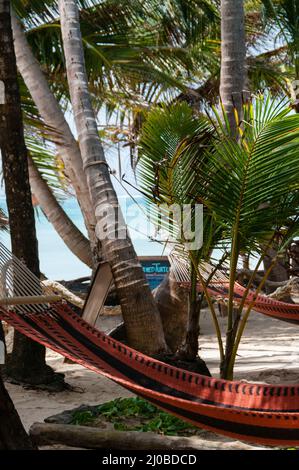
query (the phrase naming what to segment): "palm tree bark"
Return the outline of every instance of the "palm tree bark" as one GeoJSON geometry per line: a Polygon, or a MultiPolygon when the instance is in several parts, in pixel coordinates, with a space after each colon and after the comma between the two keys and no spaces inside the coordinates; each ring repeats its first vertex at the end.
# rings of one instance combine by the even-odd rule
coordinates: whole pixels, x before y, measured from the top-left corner
{"type": "MultiPolygon", "coordinates": [[[[95,259],[99,259],[98,252],[100,248],[96,246],[95,229],[96,223],[92,204],[83,167],[79,146],[73,135],[61,109],[47,82],[38,62],[34,56],[29,46],[21,24],[13,13],[12,20],[14,43],[18,69],[35,103],[42,118],[46,124],[57,132],[56,146],[64,164],[66,173],[75,191],[80,206],[82,211],[95,259]]],[[[42,209],[46,212],[46,206],[42,209]]]]}
{"type": "Polygon", "coordinates": [[[242,104],[243,96],[246,80],[246,55],[243,0],[221,0],[221,62],[220,85],[220,94],[223,105],[227,113],[231,131],[233,135],[236,133],[236,124],[235,111],[237,111],[239,118],[239,122],[242,118],[242,104]]]}
{"type": "Polygon", "coordinates": [[[33,161],[29,155],[28,161],[29,173],[31,189],[45,215],[56,231],[74,255],[92,269],[93,264],[92,255],[89,240],[85,237],[68,216],[57,201],[46,181],[42,177],[33,161]]]}
{"type": "MultiPolygon", "coordinates": [[[[0,450],[31,450],[36,448],[27,434],[23,426],[18,414],[8,393],[4,386],[2,379],[0,374],[0,450]]],[[[0,0],[0,15],[2,15],[1,10],[3,3],[10,3],[7,1],[0,0]]]]}
{"type": "MultiPolygon", "coordinates": [[[[232,136],[238,138],[237,129],[238,124],[242,121],[242,115],[243,95],[246,79],[246,50],[245,37],[244,14],[244,7],[243,0],[221,0],[221,60],[220,83],[220,95],[223,106],[228,118],[229,128],[228,130],[232,136]]],[[[234,310],[230,299],[228,306],[228,314],[226,338],[225,355],[221,365],[221,378],[227,378],[228,370],[239,319],[234,319],[234,310]],[[228,325],[234,324],[234,328],[228,325]]]]}
{"type": "MultiPolygon", "coordinates": [[[[2,157],[3,172],[8,210],[12,248],[14,255],[21,259],[34,274],[39,277],[40,273],[39,267],[38,248],[28,171],[27,158],[27,151],[24,139],[20,98],[17,76],[16,60],[14,50],[10,16],[10,2],[2,0],[0,11],[1,16],[0,29],[0,80],[4,86],[4,95],[1,100],[0,111],[0,146],[2,157]]],[[[8,366],[8,373],[16,379],[31,383],[53,377],[53,371],[45,364],[45,348],[16,332],[11,360],[8,366]]]]}
{"type": "MultiPolygon", "coordinates": [[[[117,196],[112,184],[103,149],[100,141],[94,112],[92,108],[85,65],[77,2],[73,0],[60,0],[59,5],[64,52],[66,61],[66,68],[71,100],[81,153],[90,193],[94,207],[97,221],[97,228],[96,233],[102,245],[102,249],[106,259],[110,264],[113,273],[115,284],[121,305],[129,343],[134,347],[150,354],[165,352],[167,348],[164,336],[160,315],[128,234],[124,238],[114,237],[116,224],[108,220],[100,213],[107,207],[120,211],[117,196]],[[102,236],[99,232],[105,232],[107,236],[102,236]]],[[[121,213],[118,226],[123,225],[121,213]]]]}

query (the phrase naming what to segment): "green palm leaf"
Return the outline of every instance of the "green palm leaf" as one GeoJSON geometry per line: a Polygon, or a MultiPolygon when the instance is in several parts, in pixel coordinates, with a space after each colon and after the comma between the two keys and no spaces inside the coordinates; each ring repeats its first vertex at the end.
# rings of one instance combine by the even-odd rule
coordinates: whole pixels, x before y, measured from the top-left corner
{"type": "Polygon", "coordinates": [[[178,203],[182,204],[197,201],[203,203],[207,210],[212,212],[220,225],[225,227],[230,238],[237,234],[239,244],[245,252],[265,242],[276,229],[285,225],[298,212],[299,168],[299,117],[293,113],[285,101],[280,102],[260,96],[254,102],[244,107],[244,119],[241,139],[238,143],[225,134],[219,115],[213,125],[205,118],[195,116],[186,104],[175,105],[169,108],[157,109],[151,112],[143,128],[139,144],[140,148],[140,162],[137,173],[143,191],[154,205],[178,203]]]}
{"type": "MultiPolygon", "coordinates": [[[[170,93],[172,98],[180,91],[187,91],[192,77],[197,81],[203,78],[214,55],[206,43],[218,28],[219,14],[215,3],[207,0],[170,0],[167,4],[167,8],[157,0],[140,1],[136,0],[123,1],[113,0],[97,1],[80,0],[80,18],[90,89],[93,94],[95,109],[99,110],[104,102],[113,110],[121,109],[136,112],[135,101],[142,103],[143,107],[170,93]]],[[[51,0],[41,3],[36,1],[14,0],[14,8],[19,17],[24,23],[28,40],[54,91],[68,102],[68,89],[65,76],[57,2],[51,0]]]]}
{"type": "MultiPolygon", "coordinates": [[[[191,108],[185,103],[180,103],[169,107],[161,107],[151,111],[142,129],[139,144],[139,163],[137,167],[137,175],[142,191],[146,195],[152,220],[161,228],[169,231],[171,236],[184,242],[182,235],[182,221],[176,219],[174,215],[168,213],[168,208],[174,205],[181,207],[188,204],[193,205],[201,202],[196,192],[198,165],[200,160],[199,154],[205,156],[210,146],[215,132],[208,119],[194,115],[191,108]],[[192,151],[195,146],[197,151],[192,151]],[[161,210],[163,216],[161,221],[161,210]]],[[[204,215],[204,224],[211,225],[213,217],[207,222],[207,209],[204,215]]]]}

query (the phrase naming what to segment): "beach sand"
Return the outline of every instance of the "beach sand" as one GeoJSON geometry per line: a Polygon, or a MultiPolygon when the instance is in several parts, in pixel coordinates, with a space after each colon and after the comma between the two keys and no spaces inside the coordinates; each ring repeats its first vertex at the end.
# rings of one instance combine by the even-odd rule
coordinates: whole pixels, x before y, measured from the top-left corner
{"type": "MultiPolygon", "coordinates": [[[[257,313],[253,312],[249,320],[238,355],[235,371],[235,379],[258,382],[264,382],[276,384],[283,383],[299,383],[299,330],[298,326],[276,320],[257,313]]],[[[65,379],[75,389],[58,393],[51,393],[43,391],[26,389],[20,386],[7,383],[7,388],[21,417],[27,431],[34,422],[42,422],[47,417],[76,407],[82,404],[94,405],[109,401],[115,398],[132,396],[129,392],[105,378],[98,375],[78,365],[64,363],[62,357],[51,351],[47,351],[47,363],[56,370],[65,374],[65,379]]],[[[212,324],[208,310],[204,310],[201,315],[200,355],[206,362],[212,374],[218,377],[219,369],[219,353],[212,324]]],[[[102,317],[98,326],[103,330],[109,331],[113,326],[119,323],[120,317],[116,315],[102,317]]],[[[217,436],[212,433],[203,432],[205,439],[210,440],[229,441],[231,440],[217,436]]],[[[220,317],[220,322],[223,328],[226,320],[220,317]]]]}

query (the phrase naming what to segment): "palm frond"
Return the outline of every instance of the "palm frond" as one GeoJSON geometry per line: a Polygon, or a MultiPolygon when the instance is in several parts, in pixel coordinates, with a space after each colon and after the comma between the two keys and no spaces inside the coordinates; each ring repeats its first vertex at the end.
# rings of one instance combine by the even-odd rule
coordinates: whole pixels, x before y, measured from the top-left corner
{"type": "Polygon", "coordinates": [[[299,168],[298,159],[299,119],[284,102],[278,102],[270,98],[259,97],[245,108],[241,143],[224,136],[221,142],[215,147],[215,151],[203,166],[198,179],[199,188],[204,187],[203,195],[219,220],[225,220],[231,228],[231,233],[238,233],[239,243],[244,246],[245,252],[252,241],[256,242],[260,236],[259,242],[265,241],[274,231],[285,224],[287,219],[295,216],[298,210],[297,199],[299,187],[297,179],[299,168]]]}
{"type": "Polygon", "coordinates": [[[137,174],[143,191],[154,205],[197,201],[204,205],[206,213],[212,214],[217,226],[221,226],[223,240],[238,237],[238,243],[244,252],[254,251],[278,230],[282,228],[296,217],[299,206],[299,116],[293,113],[286,100],[278,101],[269,97],[257,96],[253,103],[244,105],[244,120],[242,124],[241,136],[238,142],[233,139],[225,132],[219,114],[212,125],[207,119],[194,117],[188,105],[180,104],[151,112],[143,128],[140,141],[140,163],[137,174]]]}
{"type": "MultiPolygon", "coordinates": [[[[201,61],[204,70],[208,50],[202,50],[207,39],[219,23],[219,14],[214,2],[203,0],[190,0],[186,1],[172,0],[168,3],[166,8],[156,0],[148,0],[144,2],[133,0],[122,2],[116,0],[96,1],[80,1],[80,20],[90,85],[95,97],[100,98],[118,93],[131,97],[135,96],[141,83],[145,85],[144,92],[138,95],[144,100],[148,100],[147,88],[153,84],[164,89],[187,90],[191,74],[198,76],[201,61]]],[[[65,86],[65,97],[68,93],[65,78],[57,2],[49,0],[44,2],[44,9],[41,8],[40,2],[28,2],[24,0],[15,0],[14,5],[17,13],[24,23],[28,40],[37,58],[41,64],[50,81],[58,82],[65,86]]]]}
{"type": "MultiPolygon", "coordinates": [[[[199,153],[203,159],[210,149],[214,135],[214,129],[208,119],[194,115],[192,109],[186,103],[182,102],[168,107],[160,107],[152,110],[143,126],[139,142],[139,163],[137,167],[137,177],[143,193],[147,198],[152,221],[160,229],[168,232],[172,239],[184,243],[181,214],[171,213],[174,207],[180,210],[185,206],[194,207],[202,202],[196,192],[199,153]],[[196,152],[191,150],[196,147],[196,152]]],[[[214,236],[207,237],[202,252],[208,253],[211,248],[211,241],[215,239],[216,232],[214,219],[207,207],[204,212],[203,223],[206,232],[210,231],[214,236]]]]}

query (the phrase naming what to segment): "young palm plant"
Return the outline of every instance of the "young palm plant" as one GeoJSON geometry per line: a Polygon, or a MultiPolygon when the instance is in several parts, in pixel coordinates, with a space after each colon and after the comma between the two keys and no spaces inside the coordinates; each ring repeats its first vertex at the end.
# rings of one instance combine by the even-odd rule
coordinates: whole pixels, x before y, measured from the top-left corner
{"type": "MultiPolygon", "coordinates": [[[[183,360],[194,361],[198,353],[199,315],[203,296],[198,296],[197,281],[198,264],[202,260],[208,259],[211,251],[221,236],[222,227],[216,225],[214,214],[205,205],[202,217],[198,218],[197,206],[202,202],[197,193],[197,174],[200,169],[198,165],[212,151],[216,135],[215,130],[207,118],[200,118],[194,115],[191,108],[185,103],[180,103],[169,107],[157,108],[150,113],[143,127],[139,143],[139,163],[137,169],[137,173],[142,192],[146,198],[150,212],[150,218],[159,230],[169,234],[167,242],[174,251],[179,250],[178,243],[185,248],[189,261],[191,280],[188,323],[183,341],[177,352],[178,357],[183,360]],[[200,230],[198,223],[204,227],[205,236],[204,243],[195,243],[186,232],[186,227],[200,230]]],[[[216,317],[214,318],[218,331],[219,345],[222,350],[219,328],[216,317]]],[[[201,237],[199,233],[195,233],[198,241],[201,237]]]]}
{"type": "MultiPolygon", "coordinates": [[[[256,297],[261,290],[274,265],[292,237],[299,233],[298,215],[299,191],[298,175],[299,169],[299,118],[285,102],[278,102],[270,97],[260,96],[244,106],[242,128],[237,129],[241,136],[237,141],[229,135],[227,116],[216,112],[208,127],[206,117],[194,117],[184,109],[176,107],[152,112],[148,122],[155,122],[155,126],[151,126],[151,137],[146,126],[140,141],[141,153],[141,184],[146,188],[149,199],[155,204],[160,203],[151,196],[152,188],[150,174],[155,174],[154,168],[161,163],[165,169],[170,159],[169,148],[177,157],[170,160],[177,169],[181,164],[181,160],[189,161],[190,165],[184,165],[184,174],[176,184],[182,188],[186,186],[190,199],[202,203],[207,217],[213,222],[217,235],[212,238],[205,227],[203,248],[209,239],[210,241],[206,248],[206,253],[211,251],[213,244],[221,238],[226,247],[229,261],[229,283],[228,310],[225,349],[223,346],[218,323],[208,289],[208,284],[201,273],[200,264],[203,252],[189,253],[189,258],[205,293],[217,328],[221,360],[221,377],[232,379],[237,350],[256,297]],[[254,256],[256,261],[255,268],[236,311],[234,300],[234,290],[239,261],[243,253],[254,256]],[[277,254],[257,288],[252,302],[244,309],[256,273],[264,258],[266,251],[275,244],[277,254]],[[196,138],[189,139],[193,128],[197,128],[196,138]],[[208,130],[210,144],[202,144],[208,130]],[[173,117],[176,113],[181,115],[175,123],[173,117]],[[161,126],[162,121],[168,125],[161,126]],[[182,124],[178,126],[179,119],[182,124]]],[[[162,193],[168,190],[161,185],[160,180],[156,180],[161,194],[159,199],[164,200],[162,193]]]]}

